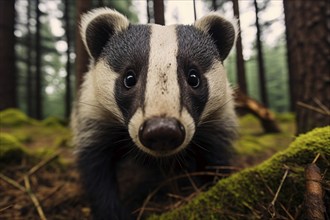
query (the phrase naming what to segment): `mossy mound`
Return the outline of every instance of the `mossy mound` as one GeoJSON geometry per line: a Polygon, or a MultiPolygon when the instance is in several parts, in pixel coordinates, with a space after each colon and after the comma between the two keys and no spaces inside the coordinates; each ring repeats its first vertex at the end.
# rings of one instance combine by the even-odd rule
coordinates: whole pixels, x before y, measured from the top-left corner
{"type": "Polygon", "coordinates": [[[304,170],[305,166],[313,161],[318,153],[321,155],[316,164],[320,167],[322,173],[325,173],[324,180],[330,180],[330,172],[324,172],[329,167],[330,155],[330,126],[322,128],[318,128],[306,134],[300,136],[291,144],[289,148],[278,153],[263,163],[253,168],[246,169],[218,182],[216,185],[206,192],[202,193],[186,205],[172,211],[159,216],[151,216],[148,220],[153,220],[160,219],[164,220],[175,219],[187,219],[191,220],[196,219],[200,220],[205,219],[209,220],[218,219],[291,219],[290,218],[301,219],[304,213],[302,206],[304,198],[305,185],[304,170]],[[278,189],[286,170],[288,170],[288,174],[284,181],[275,203],[274,207],[270,206],[278,189]]]}
{"type": "MultiPolygon", "coordinates": [[[[254,115],[248,114],[240,118],[239,123],[240,121],[240,137],[235,143],[234,147],[237,154],[244,157],[248,157],[259,158],[263,160],[267,158],[275,153],[288,147],[292,141],[294,137],[295,128],[294,125],[294,115],[291,113],[277,114],[276,119],[279,123],[282,133],[264,133],[263,129],[258,120],[254,115]]],[[[255,161],[262,162],[259,159],[255,161]]]]}
{"type": "Polygon", "coordinates": [[[17,109],[14,109],[10,108],[12,109],[7,109],[5,110],[0,112],[0,125],[4,127],[8,127],[19,126],[27,124],[31,124],[31,120],[26,114],[21,111],[17,109]]]}
{"type": "Polygon", "coordinates": [[[67,123],[63,120],[59,118],[54,116],[49,116],[51,117],[48,117],[41,122],[42,126],[50,127],[65,126],[66,126],[67,123]]]}
{"type": "Polygon", "coordinates": [[[5,165],[9,162],[11,162],[20,161],[22,158],[25,153],[26,155],[26,151],[18,140],[13,136],[7,133],[0,133],[0,167],[4,166],[5,165]]]}

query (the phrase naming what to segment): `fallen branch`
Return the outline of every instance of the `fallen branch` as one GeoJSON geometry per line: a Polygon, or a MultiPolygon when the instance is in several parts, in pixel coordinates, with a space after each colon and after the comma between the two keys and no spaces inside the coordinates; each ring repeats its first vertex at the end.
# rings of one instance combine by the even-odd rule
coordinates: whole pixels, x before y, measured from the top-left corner
{"type": "Polygon", "coordinates": [[[50,157],[43,160],[42,160],[28,171],[18,182],[20,182],[26,177],[28,177],[32,175],[45,166],[55,159],[60,155],[61,151],[56,152],[54,155],[53,155],[50,157]]]}
{"type": "Polygon", "coordinates": [[[260,122],[263,128],[266,133],[277,133],[281,132],[281,131],[277,123],[276,124],[274,113],[269,110],[271,109],[269,109],[256,100],[248,96],[237,89],[235,92],[235,96],[236,108],[239,111],[248,112],[252,114],[259,119],[260,122]]]}
{"type": "Polygon", "coordinates": [[[8,209],[14,206],[13,204],[11,205],[9,205],[5,207],[0,209],[0,213],[3,212],[8,209]]]}
{"type": "Polygon", "coordinates": [[[320,108],[315,107],[311,105],[298,101],[297,104],[297,105],[310,110],[314,111],[327,116],[330,116],[330,112],[324,110],[320,108]]]}
{"type": "Polygon", "coordinates": [[[2,179],[9,184],[22,191],[22,192],[26,192],[26,189],[22,186],[16,181],[0,173],[0,178],[2,179]]]}
{"type": "Polygon", "coordinates": [[[47,220],[44,213],[38,200],[34,193],[32,191],[30,183],[29,178],[28,176],[25,176],[24,179],[26,191],[34,205],[36,209],[41,220],[47,220]]]}

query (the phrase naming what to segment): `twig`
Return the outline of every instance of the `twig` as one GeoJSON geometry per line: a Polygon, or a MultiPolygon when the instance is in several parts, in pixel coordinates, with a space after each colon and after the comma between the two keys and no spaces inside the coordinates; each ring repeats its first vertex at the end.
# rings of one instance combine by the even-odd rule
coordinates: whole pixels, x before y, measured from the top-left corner
{"type": "Polygon", "coordinates": [[[182,196],[170,193],[168,193],[167,196],[169,196],[169,197],[177,199],[183,201],[181,200],[186,200],[186,198],[182,196]]]}
{"type": "Polygon", "coordinates": [[[318,105],[319,105],[320,108],[328,114],[330,115],[330,110],[323,104],[321,102],[318,98],[313,98],[314,102],[318,105]]]}
{"type": "Polygon", "coordinates": [[[43,167],[45,166],[58,157],[61,152],[62,151],[59,151],[57,152],[53,155],[52,156],[41,161],[29,170],[19,181],[20,182],[26,177],[28,177],[35,173],[43,167]]]}
{"type": "Polygon", "coordinates": [[[297,104],[298,105],[307,109],[310,109],[311,110],[327,116],[330,116],[330,113],[326,111],[325,111],[322,109],[312,106],[313,105],[306,104],[302,102],[298,101],[297,104]]]}
{"type": "Polygon", "coordinates": [[[24,192],[26,192],[25,188],[19,184],[19,183],[12,179],[6,176],[1,173],[0,174],[0,178],[2,179],[9,184],[20,190],[24,192]]]}
{"type": "Polygon", "coordinates": [[[34,205],[38,213],[41,220],[47,220],[42,209],[40,204],[37,198],[33,192],[32,192],[30,183],[29,178],[28,176],[25,176],[24,179],[26,191],[34,205]]]}
{"type": "Polygon", "coordinates": [[[289,170],[288,166],[287,168],[286,166],[286,170],[283,176],[279,186],[277,190],[273,199],[268,208],[268,210],[273,218],[274,218],[276,213],[275,210],[275,203],[278,197],[279,193],[286,178],[288,174],[289,170]]]}
{"type": "Polygon", "coordinates": [[[200,192],[199,188],[198,188],[192,178],[191,178],[189,173],[185,172],[191,184],[196,192],[200,192]]]}
{"type": "Polygon", "coordinates": [[[314,159],[312,163],[313,164],[315,164],[319,157],[320,157],[320,153],[318,153],[314,159]]]}
{"type": "MultiPolygon", "coordinates": [[[[279,202],[279,203],[281,207],[288,216],[290,220],[294,220],[297,219],[293,217],[281,202],[279,202]]],[[[275,195],[273,191],[268,185],[265,180],[260,174],[259,176],[262,180],[268,190],[273,197],[275,195]]]]}
{"type": "Polygon", "coordinates": [[[0,213],[14,206],[13,204],[10,205],[0,209],[0,213]]]}
{"type": "MultiPolygon", "coordinates": [[[[186,174],[182,174],[166,180],[161,184],[153,191],[150,193],[144,201],[141,208],[139,209],[139,213],[137,217],[137,220],[141,220],[144,210],[146,210],[146,206],[154,195],[164,186],[168,184],[169,182],[182,178],[186,178],[187,176],[186,174]]],[[[202,175],[209,176],[217,176],[221,177],[228,176],[228,174],[222,174],[214,172],[193,172],[195,173],[190,173],[189,176],[204,176],[202,175]]]]}

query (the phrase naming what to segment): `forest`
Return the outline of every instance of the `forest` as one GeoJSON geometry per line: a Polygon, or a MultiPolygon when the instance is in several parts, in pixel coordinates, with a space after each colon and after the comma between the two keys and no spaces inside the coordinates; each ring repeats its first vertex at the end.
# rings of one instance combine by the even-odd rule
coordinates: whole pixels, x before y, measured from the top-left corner
{"type": "Polygon", "coordinates": [[[137,219],[311,219],[330,220],[330,12],[330,3],[325,0],[176,0],[0,0],[0,109],[0,220],[23,219],[93,219],[89,201],[82,188],[79,174],[77,170],[75,148],[70,127],[71,116],[75,100],[79,97],[81,87],[88,68],[93,65],[80,35],[81,16],[91,10],[100,7],[109,7],[126,16],[132,24],[145,24],[152,23],[161,25],[190,24],[213,11],[231,19],[235,17],[239,32],[231,52],[223,63],[230,83],[234,89],[235,110],[239,120],[238,137],[234,144],[230,166],[210,168],[207,172],[190,173],[169,179],[150,191],[144,201],[132,214],[137,219]],[[178,178],[189,182],[192,193],[181,195],[173,193],[165,195],[171,203],[161,204],[157,196],[165,186],[171,187],[178,178]],[[213,184],[196,186],[193,176],[212,176],[213,184]],[[229,174],[223,170],[231,170],[229,174]]]}

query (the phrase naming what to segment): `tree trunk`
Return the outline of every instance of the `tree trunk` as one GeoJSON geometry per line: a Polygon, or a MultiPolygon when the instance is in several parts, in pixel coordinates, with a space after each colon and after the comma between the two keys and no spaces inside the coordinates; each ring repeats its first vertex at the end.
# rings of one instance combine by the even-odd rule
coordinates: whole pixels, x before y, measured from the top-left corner
{"type": "MultiPolygon", "coordinates": [[[[247,90],[246,77],[244,63],[242,48],[241,32],[239,31],[238,34],[236,44],[236,56],[237,76],[237,80],[239,87],[240,91],[244,93],[245,94],[247,94],[247,90]]],[[[240,30],[239,10],[239,5],[238,0],[233,0],[233,7],[234,15],[238,20],[238,24],[237,22],[238,28],[240,30]]]]}
{"type": "Polygon", "coordinates": [[[330,124],[330,76],[329,72],[330,68],[330,40],[329,36],[330,30],[330,6],[327,0],[309,1],[288,1],[284,0],[284,6],[286,19],[288,54],[288,61],[291,83],[291,94],[296,106],[297,120],[297,134],[304,133],[316,127],[324,126],[330,124]]]}
{"type": "MultiPolygon", "coordinates": [[[[80,34],[80,29],[79,25],[77,25],[76,32],[76,90],[78,91],[83,80],[84,73],[88,72],[89,57],[87,52],[83,44],[80,34]]],[[[78,24],[80,24],[81,20],[81,15],[89,10],[91,5],[91,0],[76,0],[77,8],[77,16],[78,24]]]]}
{"type": "Polygon", "coordinates": [[[69,118],[71,110],[71,102],[72,98],[71,91],[71,62],[70,58],[71,48],[70,25],[69,20],[70,22],[69,15],[69,0],[65,0],[64,11],[65,28],[66,32],[67,48],[66,56],[67,56],[66,68],[66,72],[67,74],[65,80],[66,87],[65,100],[65,115],[68,119],[69,118]]]}
{"type": "Polygon", "coordinates": [[[154,14],[155,24],[165,25],[164,10],[164,4],[163,0],[153,0],[154,6],[154,14]]]}
{"type": "Polygon", "coordinates": [[[265,69],[264,64],[263,54],[262,50],[261,35],[261,28],[259,22],[259,11],[258,7],[257,0],[254,0],[254,4],[256,17],[257,39],[257,43],[258,59],[258,63],[259,79],[259,83],[261,98],[262,103],[267,107],[268,107],[268,101],[266,85],[265,69]]]}
{"type": "Polygon", "coordinates": [[[218,9],[217,0],[212,0],[212,7],[214,11],[217,11],[218,9]]]}
{"type": "Polygon", "coordinates": [[[42,68],[41,55],[41,25],[40,20],[41,12],[38,7],[40,2],[39,0],[36,0],[36,36],[35,40],[36,44],[36,76],[35,83],[36,81],[35,108],[36,113],[35,117],[40,120],[43,116],[43,97],[42,93],[43,93],[42,73],[41,68],[42,68]]]}
{"type": "Polygon", "coordinates": [[[295,112],[296,110],[296,104],[297,96],[294,84],[295,82],[294,77],[295,67],[291,64],[293,64],[293,61],[291,61],[292,57],[291,50],[290,46],[291,47],[293,46],[295,42],[291,42],[292,38],[291,33],[293,31],[289,31],[290,28],[287,28],[289,24],[291,17],[289,20],[289,12],[286,10],[288,10],[287,1],[283,0],[284,12],[285,16],[286,32],[287,49],[288,69],[288,73],[289,93],[290,98],[289,105],[289,109],[291,112],[295,112]]]}
{"type": "Polygon", "coordinates": [[[15,0],[5,1],[1,0],[0,3],[0,60],[0,95],[1,99],[0,104],[0,111],[7,108],[17,107],[17,101],[16,82],[15,59],[15,48],[14,50],[15,42],[14,30],[15,22],[15,0]]]}
{"type": "Polygon", "coordinates": [[[32,64],[33,66],[32,59],[32,53],[33,49],[32,34],[31,21],[30,23],[31,17],[32,4],[31,0],[28,0],[27,17],[28,17],[27,24],[28,33],[27,34],[27,43],[28,41],[27,48],[27,54],[28,52],[27,59],[27,69],[26,88],[26,93],[27,109],[27,113],[30,117],[34,117],[34,101],[32,97],[33,97],[33,86],[34,84],[32,74],[32,64]]]}
{"type": "Polygon", "coordinates": [[[150,6],[150,0],[146,0],[147,14],[147,23],[150,23],[151,21],[150,6]]]}

